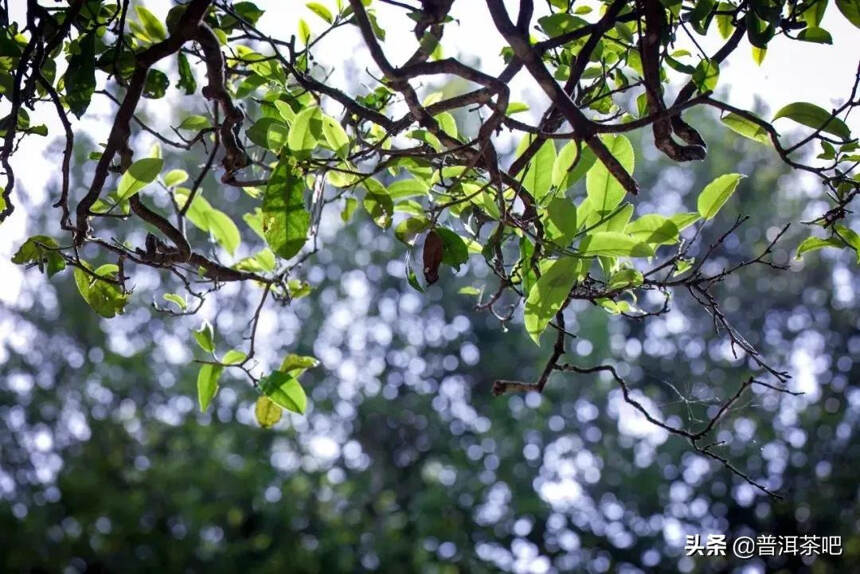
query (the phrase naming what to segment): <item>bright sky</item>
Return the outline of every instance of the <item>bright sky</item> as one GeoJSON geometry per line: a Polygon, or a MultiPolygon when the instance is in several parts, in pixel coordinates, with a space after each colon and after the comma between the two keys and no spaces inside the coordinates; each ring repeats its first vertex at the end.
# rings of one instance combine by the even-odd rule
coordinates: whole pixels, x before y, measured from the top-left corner
{"type": "MultiPolygon", "coordinates": [[[[721,70],[720,86],[728,86],[727,100],[738,107],[750,108],[757,97],[767,102],[772,110],[794,101],[809,101],[828,108],[845,100],[852,85],[860,57],[860,34],[831,4],[821,25],[833,35],[834,46],[775,39],[763,64],[759,67],[752,61],[749,45],[744,41],[732,59],[721,70]]],[[[12,198],[18,208],[12,217],[0,226],[0,301],[13,304],[18,296],[23,275],[9,260],[22,238],[26,236],[26,207],[21,199],[22,189],[37,203],[43,199],[49,182],[58,180],[59,154],[44,155],[48,140],[32,137],[27,139],[12,160],[18,182],[12,198]]],[[[457,56],[471,64],[479,63],[489,73],[498,72],[504,66],[499,53],[502,46],[501,38],[490,23],[487,5],[479,0],[457,0],[452,14],[458,21],[447,26],[443,46],[447,54],[457,56]]],[[[349,68],[363,81],[371,80],[364,70],[374,69],[354,27],[348,27],[325,39],[316,54],[318,60],[336,69],[331,80],[346,88],[346,78],[340,71],[349,68]]],[[[268,11],[259,24],[264,30],[282,37],[296,32],[298,18],[304,18],[316,32],[326,25],[300,2],[259,1],[258,5],[268,11]]],[[[402,11],[376,2],[381,26],[388,32],[384,47],[393,63],[401,63],[414,49],[413,22],[404,16],[402,11]]],[[[531,105],[533,119],[539,116],[545,102],[543,95],[536,89],[525,71],[512,81],[512,99],[525,101],[531,105]]],[[[699,43],[711,54],[722,44],[716,32],[699,43]]],[[[75,128],[97,134],[105,132],[107,124],[103,121],[95,121],[75,128]]],[[[172,3],[163,0],[145,3],[162,17],[172,3]]],[[[36,119],[49,125],[52,134],[61,133],[52,113],[36,119]]],[[[12,18],[21,22],[25,4],[12,2],[12,18]]],[[[92,104],[107,112],[113,108],[97,96],[92,104]]],[[[860,130],[860,123],[856,116],[848,123],[856,134],[860,130]]],[[[516,0],[506,0],[511,14],[516,14],[516,0]]],[[[688,41],[678,46],[696,54],[696,49],[688,41]]],[[[334,11],[334,0],[322,1],[334,11]]],[[[0,112],[9,113],[4,100],[0,112]]],[[[164,106],[164,101],[156,101],[154,106],[164,106]]],[[[586,1],[579,4],[599,5],[586,1]]],[[[594,12],[586,18],[594,20],[594,12]]],[[[72,192],[80,197],[80,189],[72,192]]]]}

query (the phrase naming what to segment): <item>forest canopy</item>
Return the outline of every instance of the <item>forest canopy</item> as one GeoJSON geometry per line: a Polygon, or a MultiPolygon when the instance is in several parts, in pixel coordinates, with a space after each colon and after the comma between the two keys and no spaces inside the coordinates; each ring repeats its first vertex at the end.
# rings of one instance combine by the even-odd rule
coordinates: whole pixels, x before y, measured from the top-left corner
{"type": "Polygon", "coordinates": [[[300,378],[319,361],[311,355],[289,353],[271,370],[255,359],[264,341],[256,336],[262,309],[316,296],[305,273],[322,249],[319,234],[332,212],[344,222],[363,217],[400,242],[391,259],[406,258],[406,280],[419,293],[468,263],[481,263],[484,270],[467,286],[444,296],[469,298],[502,329],[521,328],[549,353],[536,380],[496,379],[492,393],[542,392],[554,373],[605,375],[619,387],[627,403],[658,428],[687,439],[693,450],[720,463],[765,492],[776,494],[721,455],[712,436],[718,422],[752,387],[789,394],[789,372],[760,354],[723,308],[715,290],[729,278],[755,265],[777,274],[792,262],[773,257],[791,221],[753,246],[756,254],[727,264],[720,255],[748,217],[724,218],[720,210],[758,176],[755,171],[719,173],[695,192],[694,200],[671,213],[642,210],[641,203],[659,204],[661,189],[640,184],[635,167],[651,159],[636,156],[631,138],[644,132],[664,157],[678,164],[705,160],[710,150],[696,119],[709,114],[726,130],[763,148],[789,168],[810,175],[829,203],[803,224],[805,237],[792,247],[793,257],[814,257],[823,248],[852,251],[860,261],[860,237],[851,227],[850,212],[860,189],[858,141],[849,116],[860,103],[860,73],[847,79],[839,105],[828,109],[820,102],[794,101],[767,116],[729,104],[720,97],[720,68],[739,58],[763,62],[774,38],[790,39],[792,51],[834,39],[820,24],[828,9],[860,28],[858,0],[699,2],[659,0],[597,2],[597,9],[564,0],[519,1],[513,14],[502,0],[486,0],[486,23],[506,44],[493,65],[443,53],[442,44],[454,0],[356,0],[289,5],[301,13],[297,28],[275,36],[257,26],[265,11],[253,2],[194,0],[173,5],[162,20],[140,2],[89,0],[44,4],[28,0],[23,21],[12,19],[6,2],[0,10],[0,73],[2,194],[0,224],[19,206],[16,153],[24,139],[58,137],[65,143],[56,156],[61,184],[45,227],[19,245],[12,261],[54,276],[71,273],[81,297],[97,315],[110,320],[135,305],[135,276],[147,267],[160,273],[162,291],[153,308],[166,316],[195,315],[211,297],[220,305],[234,283],[255,294],[243,347],[225,348],[211,322],[203,321],[187,336],[196,346],[198,408],[209,409],[225,370],[242,372],[260,395],[254,411],[261,426],[278,423],[283,409],[303,414],[309,401],[300,378]],[[644,322],[669,312],[677,293],[688,294],[748,368],[726,399],[694,427],[659,418],[635,394],[616,362],[582,364],[570,350],[575,337],[567,328],[574,305],[584,302],[631,321],[644,322]],[[363,46],[360,81],[342,86],[314,54],[339,35],[357,33],[363,46]],[[411,47],[390,47],[374,11],[385,5],[415,34],[411,47]],[[512,98],[509,83],[521,76],[549,102],[533,122],[522,119],[529,106],[512,98]],[[82,122],[109,107],[111,127],[100,142],[82,137],[82,122]],[[160,102],[181,101],[180,117],[142,112],[160,102]],[[722,40],[714,52],[702,50],[699,40],[716,35],[722,40]],[[518,142],[512,155],[499,151],[503,136],[518,142]],[[141,134],[158,142],[147,150],[135,143],[141,134]],[[72,181],[75,169],[84,169],[84,182],[72,181]],[[51,114],[55,131],[39,120],[51,114]]]}

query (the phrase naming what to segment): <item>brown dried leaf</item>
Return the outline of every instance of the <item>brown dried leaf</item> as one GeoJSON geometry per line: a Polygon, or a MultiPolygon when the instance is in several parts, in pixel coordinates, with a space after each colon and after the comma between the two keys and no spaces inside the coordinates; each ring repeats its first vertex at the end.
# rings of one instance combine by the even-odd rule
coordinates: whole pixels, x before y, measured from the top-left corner
{"type": "Polygon", "coordinates": [[[424,277],[429,285],[437,281],[439,277],[439,267],[442,261],[443,255],[443,241],[441,237],[435,230],[430,230],[426,236],[423,249],[423,269],[424,277]]]}

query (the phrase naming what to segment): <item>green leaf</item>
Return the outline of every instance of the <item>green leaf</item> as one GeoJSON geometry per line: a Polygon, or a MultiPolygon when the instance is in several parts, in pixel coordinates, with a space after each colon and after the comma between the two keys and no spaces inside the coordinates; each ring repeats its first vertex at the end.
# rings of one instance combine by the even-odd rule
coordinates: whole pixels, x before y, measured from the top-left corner
{"type": "Polygon", "coordinates": [[[111,277],[115,275],[119,270],[119,265],[111,263],[107,263],[100,266],[93,271],[98,276],[107,277],[111,277]]]}
{"type": "Polygon", "coordinates": [[[310,223],[310,215],[304,205],[303,195],[305,187],[302,179],[293,174],[289,165],[283,161],[278,164],[267,185],[262,205],[263,221],[263,231],[266,241],[275,253],[285,259],[289,259],[299,252],[305,243],[310,223]]]}
{"type": "Polygon", "coordinates": [[[437,228],[436,231],[442,240],[443,249],[442,262],[457,269],[468,260],[468,248],[462,237],[449,229],[441,228],[437,228]]]}
{"type": "MultiPolygon", "coordinates": [[[[249,1],[243,1],[233,4],[233,10],[246,21],[252,25],[254,25],[264,13],[257,5],[249,1]]],[[[223,24],[226,19],[225,17],[222,21],[223,24]]]]}
{"type": "Polygon", "coordinates": [[[266,396],[260,396],[255,403],[255,417],[259,425],[263,428],[269,428],[273,426],[281,420],[283,411],[281,407],[276,404],[266,396]]]}
{"type": "MultiPolygon", "coordinates": [[[[212,235],[217,242],[233,256],[241,241],[241,235],[236,225],[227,214],[211,206],[208,201],[198,193],[195,197],[186,213],[186,218],[199,229],[212,235]]],[[[176,187],[173,192],[178,205],[184,206],[188,199],[190,190],[182,187],[176,187]]],[[[247,214],[243,216],[246,222],[250,220],[256,225],[261,217],[255,214],[247,214]]]]}
{"type": "Polygon", "coordinates": [[[155,41],[161,41],[167,38],[167,32],[164,26],[158,18],[151,12],[143,6],[135,6],[135,10],[140,21],[149,38],[155,41]]]}
{"type": "Polygon", "coordinates": [[[197,382],[198,403],[201,412],[205,412],[208,408],[218,389],[218,381],[223,370],[223,366],[206,363],[202,365],[198,373],[197,382]]]}
{"type": "MultiPolygon", "coordinates": [[[[619,205],[626,194],[625,188],[609,172],[602,162],[596,161],[589,170],[586,177],[586,186],[587,196],[596,211],[608,212],[613,210],[619,205]]],[[[610,136],[602,138],[604,143],[610,152],[615,157],[628,173],[632,174],[634,167],[634,153],[632,145],[626,137],[619,135],[614,137],[610,136]]]]}
{"type": "Polygon", "coordinates": [[[699,91],[704,92],[713,91],[717,86],[720,72],[718,63],[713,60],[703,60],[700,61],[692,75],[692,79],[699,91]]]}
{"type": "Polygon", "coordinates": [[[290,131],[285,124],[276,118],[268,117],[262,117],[246,130],[246,134],[252,142],[275,153],[279,153],[282,148],[288,143],[290,131]]]}
{"type": "Polygon", "coordinates": [[[291,106],[286,102],[281,100],[275,100],[274,105],[278,111],[279,114],[283,120],[290,124],[295,120],[296,114],[293,110],[291,106]]]}
{"type": "Polygon", "coordinates": [[[586,235],[580,243],[578,249],[581,254],[587,256],[618,256],[651,257],[654,252],[652,247],[647,244],[637,240],[633,237],[624,233],[615,231],[601,231],[586,235]]]}
{"type": "MultiPolygon", "coordinates": [[[[695,73],[695,68],[691,65],[685,64],[679,60],[675,59],[674,55],[666,55],[666,63],[673,69],[681,73],[691,75],[695,73]]],[[[642,93],[641,97],[645,98],[646,94],[642,93]]],[[[640,110],[640,114],[643,115],[642,113],[640,110]]]]}
{"type": "Polygon", "coordinates": [[[297,379],[289,374],[279,371],[275,371],[260,380],[260,388],[265,395],[276,404],[292,412],[302,414],[305,412],[307,404],[307,398],[304,390],[297,379]]]}
{"type": "Polygon", "coordinates": [[[398,224],[395,229],[395,236],[402,242],[410,246],[414,244],[415,238],[429,227],[430,223],[427,217],[419,216],[405,219],[398,224]]]}
{"type": "Polygon", "coordinates": [[[233,349],[229,349],[224,355],[221,359],[220,362],[226,365],[233,365],[242,363],[247,357],[246,353],[239,350],[233,349]]]}
{"type": "Polygon", "coordinates": [[[699,213],[703,219],[708,220],[712,219],[734,192],[743,176],[742,174],[730,173],[718,177],[708,184],[699,195],[697,201],[697,208],[699,213]]]}
{"type": "Polygon", "coordinates": [[[620,270],[612,275],[609,280],[609,287],[612,289],[616,289],[634,287],[641,285],[644,279],[642,273],[632,268],[626,268],[620,270]]]}
{"type": "Polygon", "coordinates": [[[357,199],[351,197],[345,199],[344,209],[341,212],[341,220],[345,223],[350,221],[358,205],[357,199]]]}
{"type": "Polygon", "coordinates": [[[423,293],[424,289],[419,282],[413,266],[412,259],[407,252],[406,265],[406,272],[407,282],[412,288],[421,293],[423,293]]]}
{"type": "Polygon", "coordinates": [[[687,213],[680,213],[670,216],[669,219],[675,224],[679,231],[683,230],[697,221],[701,218],[699,214],[694,212],[689,212],[687,213]]]}
{"type": "Polygon", "coordinates": [[[424,181],[412,178],[395,181],[388,187],[388,191],[393,200],[399,200],[411,197],[419,197],[426,196],[429,191],[429,187],[424,181]]]}
{"type": "Polygon", "coordinates": [[[449,136],[455,139],[458,138],[458,131],[456,121],[453,115],[447,112],[443,112],[434,116],[434,117],[442,131],[449,136]]]}
{"type": "Polygon", "coordinates": [[[307,156],[317,145],[322,132],[323,115],[321,111],[318,107],[308,107],[298,113],[290,129],[287,144],[290,150],[297,154],[307,156]]]}
{"type": "Polygon", "coordinates": [[[621,232],[630,220],[634,210],[634,206],[629,203],[611,211],[603,212],[597,212],[590,214],[588,218],[585,222],[585,226],[592,233],[600,231],[614,231],[621,232]],[[595,226],[597,221],[601,221],[601,223],[595,226]]]}
{"type": "Polygon", "coordinates": [[[443,146],[437,137],[432,133],[423,129],[416,129],[408,133],[407,136],[411,138],[422,142],[428,145],[436,151],[440,153],[443,149],[443,146]]]}
{"type": "Polygon", "coordinates": [[[666,217],[656,214],[646,214],[625,226],[624,232],[631,236],[634,240],[650,244],[673,244],[679,242],[679,230],[676,224],[666,217]]]}
{"type": "Polygon", "coordinates": [[[294,377],[298,377],[308,369],[317,367],[319,365],[319,361],[314,357],[310,356],[293,354],[288,354],[283,360],[279,368],[279,371],[289,374],[294,377]]]}
{"type": "MultiPolygon", "coordinates": [[[[96,313],[106,318],[110,318],[122,313],[127,302],[129,294],[121,292],[119,285],[98,278],[80,268],[74,268],[74,274],[75,282],[80,294],[96,313]]],[[[103,277],[110,278],[110,270],[115,269],[115,265],[105,269],[103,265],[100,269],[103,273],[103,277]]],[[[84,261],[80,263],[87,269],[92,268],[84,261]]],[[[98,270],[92,273],[99,275],[98,270]]]]}
{"type": "MultiPolygon", "coordinates": [[[[717,14],[715,18],[717,22],[717,27],[720,34],[723,39],[728,39],[734,29],[734,25],[732,22],[732,17],[727,14],[717,14]]],[[[720,2],[717,7],[718,12],[724,12],[735,9],[733,5],[727,2],[720,2]]]]}
{"type": "Polygon", "coordinates": [[[805,102],[795,102],[780,109],[774,116],[773,120],[781,118],[788,118],[803,125],[835,135],[845,140],[851,139],[851,132],[848,126],[841,120],[833,116],[828,112],[817,105],[805,102]]]}
{"type": "Polygon", "coordinates": [[[749,10],[746,15],[747,33],[749,41],[753,48],[754,58],[756,50],[766,50],[768,43],[775,33],[774,26],[756,16],[756,10],[749,10]]]}
{"type": "Polygon", "coordinates": [[[819,26],[826,10],[828,4],[828,0],[812,0],[808,7],[802,12],[801,17],[808,25],[810,27],[815,27],[819,26]]]}
{"type": "Polygon", "coordinates": [[[715,4],[714,0],[698,0],[695,5],[694,9],[688,15],[694,29],[701,35],[705,35],[712,18],[711,13],[715,4]]]}
{"type": "Polygon", "coordinates": [[[170,84],[169,79],[165,73],[155,69],[150,69],[147,74],[144,86],[143,96],[146,98],[155,99],[161,98],[165,95],[166,91],[170,84]]]}
{"type": "Polygon", "coordinates": [[[243,214],[242,218],[256,235],[265,241],[265,237],[263,229],[263,216],[260,208],[255,208],[254,212],[250,212],[243,214]]]}
{"type": "Polygon", "coordinates": [[[307,282],[296,279],[290,279],[288,282],[288,291],[291,298],[295,300],[309,295],[313,290],[307,282]]]}
{"type": "Polygon", "coordinates": [[[206,212],[205,217],[208,230],[222,247],[233,256],[241,241],[241,236],[238,228],[229,216],[220,210],[212,209],[206,212]]]}
{"type": "Polygon", "coordinates": [[[531,108],[528,105],[522,102],[509,102],[506,112],[507,115],[511,115],[525,111],[527,111],[531,108]]]}
{"type": "MultiPolygon", "coordinates": [[[[412,200],[405,200],[394,204],[394,213],[404,213],[414,217],[423,216],[425,212],[424,207],[419,202],[412,200]]],[[[462,209],[464,205],[460,204],[452,207],[452,214],[455,209],[462,209]]]]}
{"type": "Polygon", "coordinates": [[[300,41],[307,47],[311,37],[311,31],[309,26],[304,19],[300,19],[298,23],[298,33],[300,41]]]}
{"type": "Polygon", "coordinates": [[[630,304],[626,301],[617,301],[617,302],[607,298],[602,298],[597,300],[601,307],[602,307],[612,314],[617,315],[631,310],[630,304]]]}
{"type": "Polygon", "coordinates": [[[177,54],[177,65],[180,77],[179,81],[176,84],[177,87],[184,89],[186,95],[192,95],[196,91],[197,83],[191,67],[185,54],[181,52],[177,54]]]}
{"type": "Polygon", "coordinates": [[[808,27],[808,28],[801,30],[798,35],[798,39],[803,41],[830,45],[834,43],[831,34],[825,29],[818,27],[808,27]]]}
{"type": "Polygon", "coordinates": [[[63,80],[66,91],[66,102],[72,112],[78,119],[82,117],[88,107],[96,87],[95,66],[95,43],[96,39],[95,32],[90,32],[80,37],[77,43],[78,50],[68,60],[68,69],[63,80]]]}
{"type": "Polygon", "coordinates": [[[561,308],[572,288],[584,272],[585,267],[583,260],[570,257],[563,257],[552,262],[530,290],[525,304],[524,321],[527,332],[533,341],[538,345],[540,336],[546,328],[548,324],[561,308]]]}
{"type": "Polygon", "coordinates": [[[771,140],[768,132],[761,126],[733,112],[722,117],[721,120],[729,129],[747,138],[760,143],[766,144],[770,144],[771,140]]]}
{"type": "Polygon", "coordinates": [[[553,164],[551,182],[554,187],[560,188],[565,180],[571,167],[576,160],[578,155],[577,142],[571,140],[561,148],[553,164]]]}
{"type": "Polygon", "coordinates": [[[350,142],[347,134],[343,127],[332,117],[324,115],[322,125],[322,132],[327,143],[338,156],[345,160],[348,155],[350,142]]]}
{"type": "Polygon", "coordinates": [[[797,247],[796,257],[799,259],[806,253],[828,247],[841,248],[843,247],[843,243],[837,238],[830,238],[824,239],[816,237],[808,237],[797,247]]]}
{"type": "Polygon", "coordinates": [[[189,176],[185,170],[178,169],[174,169],[166,173],[163,179],[165,186],[169,187],[173,187],[178,185],[187,181],[189,176]]]}
{"type": "Polygon", "coordinates": [[[47,272],[48,276],[51,277],[58,272],[63,270],[66,266],[65,260],[57,250],[59,246],[53,238],[43,235],[36,235],[27,239],[21,246],[11,259],[13,263],[21,265],[32,264],[37,264],[41,272],[47,272]]]}
{"type": "Polygon", "coordinates": [[[166,301],[171,302],[177,305],[183,311],[187,309],[187,304],[185,298],[177,294],[173,293],[166,293],[162,295],[166,301]]]}
{"type": "Polygon", "coordinates": [[[153,181],[157,178],[163,166],[163,159],[155,157],[149,157],[134,162],[122,176],[119,183],[117,191],[117,197],[119,201],[127,200],[153,181]]]}
{"type": "Polygon", "coordinates": [[[369,178],[362,182],[367,191],[363,201],[363,205],[365,209],[371,217],[375,224],[382,229],[387,229],[391,224],[394,211],[393,201],[386,188],[380,183],[374,179],[369,178]]]}
{"type": "Polygon", "coordinates": [[[458,294],[476,296],[480,295],[481,290],[473,286],[465,286],[458,289],[458,294]]]}
{"type": "Polygon", "coordinates": [[[274,252],[267,247],[265,247],[252,256],[240,260],[235,266],[237,269],[258,272],[273,272],[276,268],[276,261],[274,252]]]}
{"type": "Polygon", "coordinates": [[[199,347],[206,352],[210,353],[214,353],[215,349],[214,338],[214,329],[210,322],[204,320],[199,329],[193,332],[193,335],[199,347]]]}
{"type": "Polygon", "coordinates": [[[842,14],[847,19],[856,27],[860,28],[860,0],[836,0],[837,7],[842,14]]]}
{"type": "Polygon", "coordinates": [[[541,146],[530,162],[522,182],[523,186],[529,191],[534,199],[539,202],[547,195],[551,187],[553,178],[553,167],[556,160],[556,151],[552,140],[547,140],[541,146]]]}
{"type": "Polygon", "coordinates": [[[538,23],[542,30],[550,37],[554,37],[572,31],[588,24],[588,22],[581,18],[562,12],[542,17],[538,19],[538,23]]]}
{"type": "Polygon", "coordinates": [[[201,115],[191,115],[183,119],[177,129],[181,129],[197,131],[210,128],[211,124],[209,119],[201,115]]]}
{"type": "Polygon", "coordinates": [[[857,262],[860,263],[860,234],[840,224],[835,224],[834,229],[835,233],[851,247],[855,252],[857,256],[857,262]]]}
{"type": "Polygon", "coordinates": [[[333,23],[334,19],[332,14],[328,8],[321,4],[316,2],[311,2],[306,4],[307,8],[309,9],[329,24],[333,23]]]}
{"type": "Polygon", "coordinates": [[[562,246],[567,246],[572,240],[578,229],[577,212],[577,208],[571,201],[564,197],[557,197],[550,202],[546,209],[547,217],[546,232],[549,239],[562,246]]]}
{"type": "Polygon", "coordinates": [[[583,146],[580,150],[580,154],[579,158],[575,160],[575,166],[567,171],[567,175],[559,187],[561,189],[568,189],[584,177],[591,169],[597,160],[590,148],[583,146]]]}
{"type": "Polygon", "coordinates": [[[691,268],[694,260],[688,259],[682,259],[677,262],[676,269],[672,276],[678,276],[682,274],[691,268]]]}

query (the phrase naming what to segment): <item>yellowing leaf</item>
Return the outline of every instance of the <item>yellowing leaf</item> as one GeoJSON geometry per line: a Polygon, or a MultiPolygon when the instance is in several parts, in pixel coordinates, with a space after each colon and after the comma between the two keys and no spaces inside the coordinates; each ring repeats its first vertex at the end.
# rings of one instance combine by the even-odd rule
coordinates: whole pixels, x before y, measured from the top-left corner
{"type": "Polygon", "coordinates": [[[281,420],[283,412],[281,407],[276,404],[266,396],[260,396],[255,403],[255,416],[258,423],[262,428],[269,428],[273,426],[281,420]]]}

